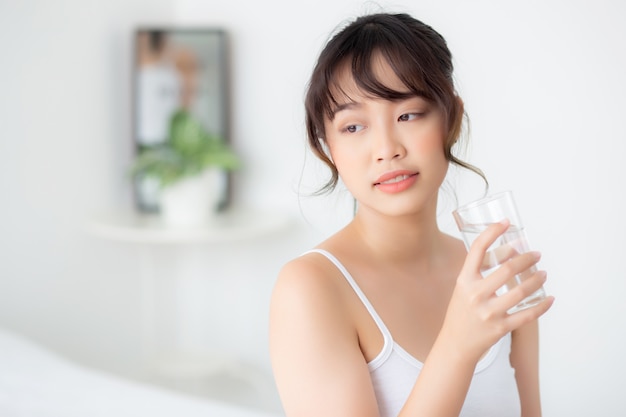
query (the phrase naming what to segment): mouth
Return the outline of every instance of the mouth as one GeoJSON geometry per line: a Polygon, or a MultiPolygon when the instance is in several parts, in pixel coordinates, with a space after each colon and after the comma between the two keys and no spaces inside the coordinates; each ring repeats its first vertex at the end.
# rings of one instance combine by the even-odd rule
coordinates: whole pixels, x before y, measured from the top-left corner
{"type": "Polygon", "coordinates": [[[418,172],[396,171],[397,172],[392,172],[385,174],[378,178],[374,184],[374,186],[380,185],[393,184],[401,182],[418,175],[418,172]]]}
{"type": "Polygon", "coordinates": [[[411,177],[411,175],[405,174],[401,175],[399,175],[393,178],[383,181],[375,183],[374,185],[387,184],[392,184],[400,182],[407,179],[411,177]]]}
{"type": "Polygon", "coordinates": [[[385,174],[378,178],[373,185],[376,189],[385,193],[390,194],[399,193],[408,189],[416,182],[419,172],[403,171],[394,171],[385,174]]]}

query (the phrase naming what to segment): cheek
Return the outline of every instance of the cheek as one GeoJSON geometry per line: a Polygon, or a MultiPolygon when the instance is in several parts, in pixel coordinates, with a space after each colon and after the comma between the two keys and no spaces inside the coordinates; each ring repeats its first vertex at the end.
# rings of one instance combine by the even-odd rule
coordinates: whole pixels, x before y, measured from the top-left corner
{"type": "Polygon", "coordinates": [[[422,141],[417,145],[421,148],[416,151],[425,156],[430,167],[430,171],[438,178],[442,181],[448,170],[449,166],[449,162],[446,157],[444,148],[445,139],[440,130],[435,134],[434,134],[427,140],[422,141]]]}
{"type": "Polygon", "coordinates": [[[422,134],[420,140],[414,141],[412,146],[414,151],[418,154],[427,155],[431,158],[440,156],[441,158],[445,160],[444,143],[445,139],[440,129],[433,129],[425,134],[422,134]]]}
{"type": "Polygon", "coordinates": [[[351,158],[348,152],[340,146],[328,146],[328,153],[332,161],[340,176],[343,177],[346,173],[343,171],[350,171],[345,169],[355,163],[354,158],[351,158]]]}
{"type": "Polygon", "coordinates": [[[337,168],[339,170],[347,164],[352,165],[355,161],[356,157],[355,157],[359,150],[353,141],[345,140],[345,138],[336,138],[329,136],[326,141],[326,146],[327,152],[337,168]]]}
{"type": "Polygon", "coordinates": [[[411,138],[417,138],[417,140],[412,141],[412,149],[420,154],[427,154],[431,157],[435,157],[437,154],[441,154],[441,158],[445,159],[445,152],[444,150],[446,137],[444,125],[442,118],[437,111],[437,113],[435,113],[423,123],[417,124],[415,128],[411,133],[411,138]]]}
{"type": "Polygon", "coordinates": [[[367,170],[367,166],[363,164],[370,159],[360,154],[358,147],[351,146],[347,143],[335,144],[331,142],[328,148],[329,152],[328,153],[343,183],[349,188],[354,188],[362,179],[364,174],[367,170]]]}

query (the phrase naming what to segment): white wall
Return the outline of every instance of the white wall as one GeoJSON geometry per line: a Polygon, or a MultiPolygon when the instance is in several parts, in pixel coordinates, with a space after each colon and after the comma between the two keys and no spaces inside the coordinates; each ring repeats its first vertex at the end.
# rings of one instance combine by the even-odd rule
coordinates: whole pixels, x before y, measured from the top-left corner
{"type": "Polygon", "coordinates": [[[130,29],[140,17],[169,16],[173,9],[170,1],[42,1],[0,2],[0,48],[3,54],[0,70],[0,194],[2,198],[0,213],[0,323],[32,336],[76,357],[97,362],[99,357],[110,357],[113,364],[134,346],[133,336],[137,322],[134,311],[137,295],[135,256],[130,252],[90,238],[83,232],[83,224],[95,210],[130,201],[123,170],[132,148],[129,144],[130,29]]]}
{"type": "MultiPolygon", "coordinates": [[[[301,215],[296,192],[304,162],[302,100],[305,83],[316,54],[337,22],[377,6],[356,1],[211,1],[187,0],[83,2],[83,0],[0,2],[0,93],[0,254],[0,324],[20,331],[82,361],[122,372],[133,365],[139,354],[140,246],[101,241],[85,234],[81,225],[91,214],[105,207],[129,205],[128,191],[123,172],[129,157],[129,34],[134,23],[154,22],[219,25],[231,32],[233,59],[233,139],[247,166],[236,176],[237,202],[301,215]]],[[[555,306],[542,321],[541,366],[545,416],[616,415],[622,408],[619,381],[626,370],[623,354],[626,347],[625,275],[620,260],[625,247],[620,237],[626,229],[617,216],[626,210],[624,194],[626,139],[622,123],[626,109],[626,47],[625,7],[620,1],[531,1],[517,2],[441,0],[385,3],[389,10],[408,11],[434,26],[446,37],[456,59],[458,86],[472,121],[470,160],[485,170],[494,189],[514,189],[535,246],[543,252],[542,266],[549,271],[548,291],[557,297],[555,306]]],[[[266,363],[265,309],[274,275],[282,262],[300,252],[345,221],[348,211],[342,197],[299,200],[309,223],[264,240],[221,246],[154,248],[160,272],[185,270],[186,276],[209,277],[215,291],[209,299],[211,307],[234,306],[226,321],[206,325],[219,346],[230,346],[243,356],[266,363]]],[[[309,156],[304,171],[304,189],[315,185],[321,175],[309,156]]],[[[470,198],[473,180],[462,176],[460,196],[470,198]]],[[[442,227],[452,230],[448,206],[442,208],[442,227]]]]}

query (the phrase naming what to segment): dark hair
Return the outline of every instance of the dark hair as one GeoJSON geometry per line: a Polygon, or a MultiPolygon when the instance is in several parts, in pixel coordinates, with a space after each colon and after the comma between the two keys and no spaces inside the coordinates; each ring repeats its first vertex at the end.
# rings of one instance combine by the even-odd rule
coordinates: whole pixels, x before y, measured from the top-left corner
{"type": "Polygon", "coordinates": [[[149,47],[151,51],[159,53],[164,49],[166,42],[166,38],[167,36],[164,30],[150,30],[146,33],[148,33],[149,43],[149,47]]]}
{"type": "Polygon", "coordinates": [[[443,153],[448,161],[473,171],[487,181],[481,170],[453,156],[451,149],[460,135],[464,114],[463,104],[454,89],[452,56],[443,37],[429,26],[406,14],[392,14],[379,13],[359,17],[331,38],[321,53],[311,76],[305,100],[306,120],[308,143],[312,150],[331,170],[331,177],[319,192],[332,191],[338,183],[338,172],[325,149],[324,118],[333,119],[333,110],[336,100],[332,91],[341,91],[336,75],[344,64],[349,63],[354,80],[359,88],[376,97],[392,100],[402,99],[416,94],[434,102],[442,109],[447,130],[443,153]],[[394,91],[376,79],[371,63],[373,54],[381,54],[411,93],[394,91]]]}

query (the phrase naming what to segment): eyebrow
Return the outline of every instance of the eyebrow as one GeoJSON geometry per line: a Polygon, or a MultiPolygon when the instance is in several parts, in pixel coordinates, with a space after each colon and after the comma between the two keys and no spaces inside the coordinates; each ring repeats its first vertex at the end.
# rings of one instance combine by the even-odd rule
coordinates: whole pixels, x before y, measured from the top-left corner
{"type": "MultiPolygon", "coordinates": [[[[335,106],[331,110],[332,118],[334,118],[336,114],[342,111],[357,108],[362,106],[362,104],[354,101],[350,101],[350,102],[339,104],[335,102],[335,106]]],[[[415,98],[420,98],[429,101],[429,99],[425,92],[421,91],[415,93],[408,93],[406,97],[401,98],[397,98],[396,101],[402,101],[409,100],[415,98]]]]}
{"type": "Polygon", "coordinates": [[[348,102],[346,103],[340,104],[336,104],[336,106],[332,108],[332,114],[333,116],[342,111],[352,109],[356,107],[361,107],[361,104],[357,102],[348,102]]]}

